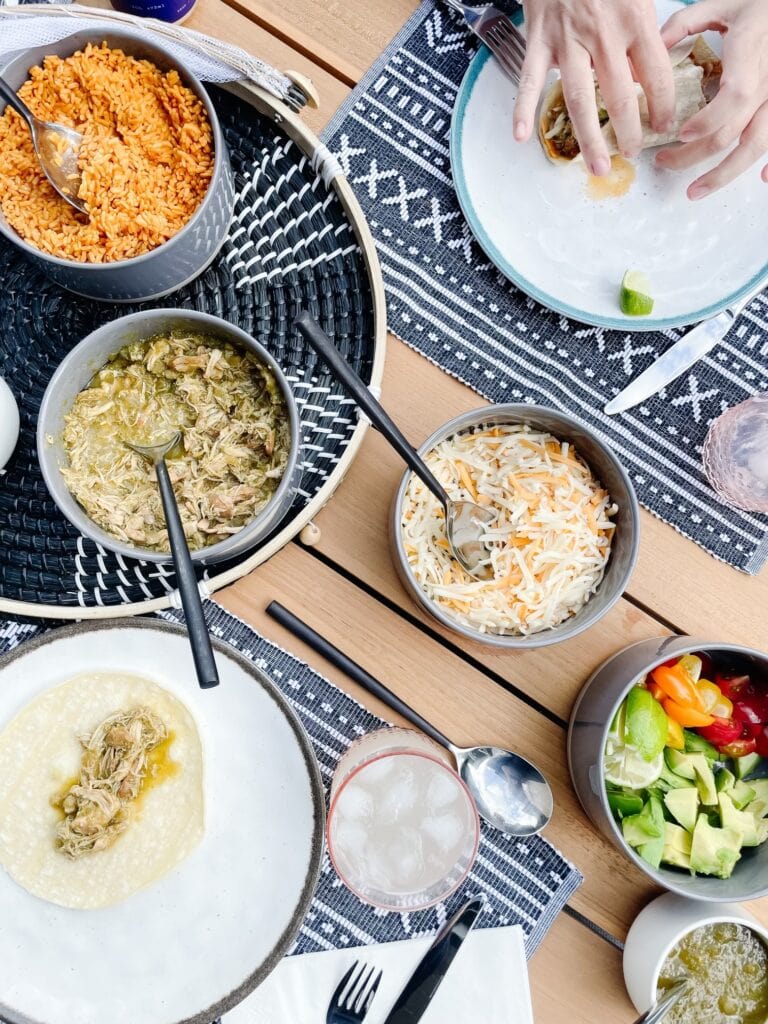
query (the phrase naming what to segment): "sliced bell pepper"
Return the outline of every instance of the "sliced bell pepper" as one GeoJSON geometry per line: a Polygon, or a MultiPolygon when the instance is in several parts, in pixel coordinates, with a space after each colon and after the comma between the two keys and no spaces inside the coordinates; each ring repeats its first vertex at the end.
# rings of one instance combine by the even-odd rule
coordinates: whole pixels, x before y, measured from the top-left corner
{"type": "Polygon", "coordinates": [[[667,729],[666,746],[673,749],[682,750],[685,748],[685,739],[682,725],[678,722],[668,716],[667,719],[667,729]]]}
{"type": "Polygon", "coordinates": [[[657,701],[662,702],[666,695],[660,686],[652,680],[647,686],[648,690],[657,701]]]}
{"type": "Polygon", "coordinates": [[[682,705],[667,697],[663,703],[663,707],[669,718],[688,728],[699,728],[711,725],[716,721],[714,716],[689,705],[682,705]]]}
{"type": "Polygon", "coordinates": [[[701,679],[696,685],[704,706],[704,710],[718,718],[731,719],[734,709],[733,704],[721,691],[717,685],[707,679],[701,679]]]}
{"type": "Polygon", "coordinates": [[[663,665],[653,670],[652,677],[669,699],[682,706],[692,708],[704,713],[705,709],[702,698],[699,693],[696,685],[685,671],[677,666],[671,668],[663,665]]]}

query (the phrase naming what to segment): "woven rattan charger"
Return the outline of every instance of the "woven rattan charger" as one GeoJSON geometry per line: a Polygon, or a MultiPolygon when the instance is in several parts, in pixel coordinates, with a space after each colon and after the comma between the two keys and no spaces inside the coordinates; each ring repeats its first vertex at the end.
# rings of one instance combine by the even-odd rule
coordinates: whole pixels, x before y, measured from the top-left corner
{"type": "MultiPolygon", "coordinates": [[[[291,321],[300,307],[309,309],[373,390],[381,386],[386,338],[385,300],[377,257],[365,218],[336,160],[302,122],[296,108],[317,102],[311,84],[292,73],[282,99],[249,80],[209,87],[224,130],[235,170],[238,198],[228,240],[214,264],[192,284],[152,305],[203,309],[236,323],[263,343],[280,362],[294,390],[301,413],[304,471],[300,493],[291,511],[275,533],[244,559],[211,568],[200,584],[209,595],[247,574],[297,536],[330,499],[359,450],[368,423],[357,419],[354,403],[345,395],[293,329],[291,321]]],[[[156,611],[179,604],[172,567],[119,558],[81,536],[60,514],[44,486],[35,453],[36,413],[47,383],[62,356],[95,327],[141,306],[96,304],[65,292],[34,270],[12,245],[0,243],[0,357],[4,375],[19,401],[23,429],[17,450],[0,481],[0,612],[23,617],[66,619],[112,618],[156,611]]],[[[36,14],[86,17],[147,26],[146,21],[91,8],[37,5],[0,9],[0,32],[4,16],[36,14]]],[[[221,57],[221,43],[181,29],[157,26],[159,31],[221,57]]]]}

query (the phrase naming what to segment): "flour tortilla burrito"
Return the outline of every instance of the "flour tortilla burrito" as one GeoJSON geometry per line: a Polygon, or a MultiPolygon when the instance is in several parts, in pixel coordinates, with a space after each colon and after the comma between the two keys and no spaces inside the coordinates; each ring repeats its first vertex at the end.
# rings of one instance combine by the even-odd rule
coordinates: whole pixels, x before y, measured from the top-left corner
{"type": "MultiPolygon", "coordinates": [[[[636,83],[642,130],[642,149],[648,149],[677,141],[680,129],[686,121],[705,106],[716,93],[722,71],[721,61],[701,35],[692,42],[687,40],[672,49],[669,55],[672,63],[676,97],[675,119],[668,133],[657,133],[651,128],[647,100],[640,85],[636,83]]],[[[557,79],[544,98],[539,116],[539,137],[547,157],[554,163],[568,163],[580,157],[580,150],[566,106],[561,79],[557,79]]],[[[616,137],[597,84],[595,88],[596,102],[602,132],[611,155],[619,153],[616,137]]]]}
{"type": "Polygon", "coordinates": [[[199,735],[193,716],[177,698],[150,679],[126,674],[99,672],[76,677],[37,696],[0,732],[0,864],[19,885],[38,897],[66,907],[86,910],[118,903],[163,876],[191,852],[203,835],[203,754],[199,735]],[[84,749],[79,737],[87,737],[112,715],[139,707],[147,709],[160,718],[167,729],[164,770],[151,785],[146,784],[126,812],[126,828],[107,849],[93,850],[72,860],[57,848],[57,828],[65,814],[56,801],[78,780],[84,749]]]}

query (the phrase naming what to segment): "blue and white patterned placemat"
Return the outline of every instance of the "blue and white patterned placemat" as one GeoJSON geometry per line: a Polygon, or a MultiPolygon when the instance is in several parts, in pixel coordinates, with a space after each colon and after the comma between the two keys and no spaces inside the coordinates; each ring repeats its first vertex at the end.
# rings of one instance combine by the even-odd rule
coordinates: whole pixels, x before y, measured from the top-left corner
{"type": "Polygon", "coordinates": [[[609,419],[601,411],[606,401],[651,363],[681,332],[636,334],[586,327],[547,310],[528,298],[498,273],[474,240],[460,210],[452,184],[449,156],[449,123],[459,87],[477,46],[458,16],[439,0],[426,0],[335,115],[323,137],[338,158],[367,214],[382,262],[391,332],[493,402],[525,401],[560,407],[580,416],[607,439],[630,472],[642,504],[717,557],[744,571],[756,574],[768,557],[768,518],[729,509],[716,498],[702,472],[700,452],[709,423],[726,408],[768,388],[768,295],[756,299],[723,343],[659,396],[624,415],[609,419]]]}
{"type": "MultiPolygon", "coordinates": [[[[582,875],[541,836],[517,841],[483,824],[479,853],[469,879],[451,899],[427,911],[402,914],[380,911],[363,904],[340,883],[325,853],[318,889],[292,952],[296,954],[399,940],[434,933],[470,892],[483,891],[489,900],[479,926],[520,925],[525,933],[527,956],[531,956],[563,907],[581,883],[582,875]]],[[[311,740],[327,790],[338,761],[354,739],[385,724],[310,667],[255,633],[249,626],[210,601],[205,604],[211,634],[222,639],[250,659],[274,681],[293,706],[311,740]]],[[[43,631],[42,625],[0,621],[0,655],[43,631]]],[[[170,611],[160,615],[170,621],[183,622],[182,612],[170,611]]]]}

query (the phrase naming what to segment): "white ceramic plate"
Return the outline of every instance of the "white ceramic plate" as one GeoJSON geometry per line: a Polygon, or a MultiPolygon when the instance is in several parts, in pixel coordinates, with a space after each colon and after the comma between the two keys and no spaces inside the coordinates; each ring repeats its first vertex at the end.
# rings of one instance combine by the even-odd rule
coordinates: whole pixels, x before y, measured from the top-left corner
{"type": "MultiPolygon", "coordinates": [[[[637,161],[637,178],[624,197],[597,201],[588,197],[584,164],[554,166],[545,156],[537,137],[523,147],[512,138],[512,119],[516,89],[484,48],[471,64],[458,96],[452,123],[451,154],[454,181],[461,206],[476,239],[496,266],[523,291],[550,308],[587,324],[623,329],[651,330],[688,324],[707,318],[742,297],[768,277],[765,237],[765,217],[768,188],[760,179],[761,162],[725,189],[695,203],[686,198],[685,188],[701,171],[675,172],[656,170],[653,150],[643,152],[637,161]],[[626,269],[643,270],[650,278],[656,307],[648,318],[625,317],[618,308],[619,285],[626,269]]],[[[659,0],[657,6],[660,23],[682,5],[672,0],[659,0]]],[[[711,44],[720,51],[720,37],[707,35],[711,44]]]]}
{"type": "Polygon", "coordinates": [[[309,906],[321,859],[324,806],[320,778],[307,737],[282,696],[249,662],[221,643],[216,644],[221,685],[210,691],[197,688],[187,637],[177,626],[139,620],[129,625],[111,623],[68,627],[23,645],[0,662],[0,729],[35,696],[81,672],[115,669],[149,676],[183,700],[196,718],[204,750],[206,830],[202,842],[174,871],[117,906],[95,911],[72,911],[32,897],[0,868],[0,1017],[13,1024],[208,1024],[255,989],[287,950],[309,906]]]}

